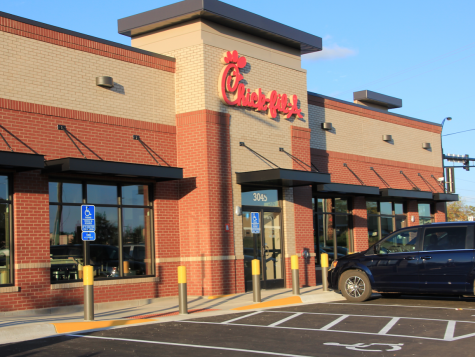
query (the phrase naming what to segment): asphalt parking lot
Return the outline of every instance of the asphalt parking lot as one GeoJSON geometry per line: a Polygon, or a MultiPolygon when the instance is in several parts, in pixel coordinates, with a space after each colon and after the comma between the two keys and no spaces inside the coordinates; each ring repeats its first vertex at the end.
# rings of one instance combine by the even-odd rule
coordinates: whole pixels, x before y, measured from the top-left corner
{"type": "Polygon", "coordinates": [[[263,355],[286,356],[356,356],[377,355],[386,356],[419,355],[424,354],[436,356],[451,354],[469,355],[475,336],[475,298],[452,298],[404,297],[390,299],[376,298],[363,303],[353,304],[344,301],[306,305],[295,305],[276,309],[242,312],[233,314],[196,318],[178,322],[169,322],[84,333],[75,333],[54,337],[0,346],[1,356],[166,356],[250,356],[263,355]]]}

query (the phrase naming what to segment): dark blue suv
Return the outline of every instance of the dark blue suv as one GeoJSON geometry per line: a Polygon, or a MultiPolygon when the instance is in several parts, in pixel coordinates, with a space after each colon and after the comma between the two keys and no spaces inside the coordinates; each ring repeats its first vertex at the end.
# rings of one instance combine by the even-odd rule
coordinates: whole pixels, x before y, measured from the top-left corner
{"type": "Polygon", "coordinates": [[[475,274],[474,267],[475,240],[474,233],[475,222],[444,222],[406,228],[396,231],[372,246],[366,251],[342,257],[332,263],[328,277],[329,286],[335,290],[339,290],[346,299],[355,302],[366,301],[374,291],[386,297],[393,297],[404,294],[473,295],[475,274]]]}

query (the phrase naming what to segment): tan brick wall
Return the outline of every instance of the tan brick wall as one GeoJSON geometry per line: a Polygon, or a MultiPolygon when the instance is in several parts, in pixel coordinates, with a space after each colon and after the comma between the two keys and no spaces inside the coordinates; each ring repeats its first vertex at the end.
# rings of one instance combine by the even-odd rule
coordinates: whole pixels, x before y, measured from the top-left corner
{"type": "MultiPolygon", "coordinates": [[[[233,34],[218,32],[216,28],[202,23],[194,23],[186,26],[139,37],[132,40],[134,46],[147,50],[154,50],[176,58],[176,108],[177,114],[206,109],[230,114],[231,169],[233,174],[233,206],[241,206],[241,186],[236,183],[236,172],[252,171],[270,169],[267,165],[245,148],[240,146],[239,142],[244,141],[246,145],[273,162],[281,168],[292,168],[292,160],[285,154],[279,151],[280,146],[292,152],[291,137],[291,125],[308,128],[308,115],[306,73],[300,66],[300,57],[295,54],[293,49],[280,47],[238,32],[233,30],[233,34]],[[252,91],[260,87],[265,94],[275,89],[279,94],[298,95],[304,119],[292,117],[289,121],[283,115],[271,120],[265,113],[243,108],[231,107],[221,102],[218,93],[218,79],[223,66],[220,60],[225,52],[237,50],[240,56],[245,56],[248,64],[241,70],[247,87],[252,91]],[[165,52],[163,48],[171,48],[165,52]]],[[[295,253],[293,189],[284,189],[283,222],[287,255],[295,253]]],[[[234,230],[235,254],[237,259],[243,259],[242,234],[242,218],[234,216],[234,230]]]]}
{"type": "Polygon", "coordinates": [[[174,74],[160,70],[89,53],[0,31],[0,77],[2,81],[0,88],[0,97],[8,99],[120,117],[171,125],[175,125],[174,90],[174,74]],[[96,76],[112,76],[117,85],[111,90],[96,86],[95,81],[96,76]]]}
{"type": "Polygon", "coordinates": [[[441,165],[440,135],[437,133],[382,121],[314,105],[309,105],[309,117],[311,133],[311,147],[318,149],[397,161],[436,167],[441,165]],[[330,131],[321,130],[321,122],[331,122],[334,128],[330,131]],[[382,140],[382,135],[392,135],[393,142],[389,143],[382,140]],[[431,142],[432,150],[426,150],[421,147],[423,142],[431,142]]]}

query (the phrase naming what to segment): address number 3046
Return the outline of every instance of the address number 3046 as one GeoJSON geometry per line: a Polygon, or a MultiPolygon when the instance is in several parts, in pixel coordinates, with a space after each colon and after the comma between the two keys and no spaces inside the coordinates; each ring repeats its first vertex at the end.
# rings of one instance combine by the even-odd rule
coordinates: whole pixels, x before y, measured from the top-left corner
{"type": "Polygon", "coordinates": [[[267,196],[265,194],[257,193],[253,193],[253,201],[261,201],[266,202],[267,200],[267,196]]]}

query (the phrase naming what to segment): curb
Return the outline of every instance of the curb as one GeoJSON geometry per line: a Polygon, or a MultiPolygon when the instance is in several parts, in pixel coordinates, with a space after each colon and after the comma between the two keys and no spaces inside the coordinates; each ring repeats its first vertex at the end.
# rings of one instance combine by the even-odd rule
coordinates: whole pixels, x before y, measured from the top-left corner
{"type": "Polygon", "coordinates": [[[12,343],[41,338],[52,336],[57,334],[57,333],[52,323],[39,323],[39,324],[4,327],[0,328],[0,344],[12,343]]]}

